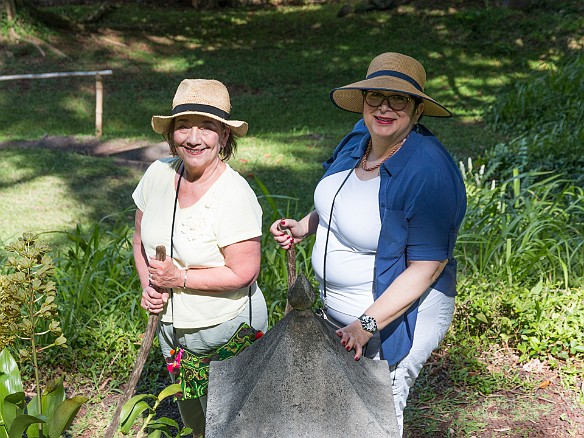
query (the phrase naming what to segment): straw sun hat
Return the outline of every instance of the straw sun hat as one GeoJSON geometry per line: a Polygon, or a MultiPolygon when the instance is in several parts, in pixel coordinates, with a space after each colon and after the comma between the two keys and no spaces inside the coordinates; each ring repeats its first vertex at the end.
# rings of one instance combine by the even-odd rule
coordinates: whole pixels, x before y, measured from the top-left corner
{"type": "Polygon", "coordinates": [[[362,90],[375,90],[399,92],[423,99],[424,103],[423,115],[438,117],[448,117],[452,115],[446,108],[424,93],[426,74],[423,65],[413,58],[402,54],[390,52],[379,55],[371,61],[365,80],[357,82],[338,88],[333,89],[330,93],[330,97],[334,104],[340,108],[351,112],[362,113],[364,104],[362,90]]]}
{"type": "Polygon", "coordinates": [[[160,134],[166,133],[173,119],[182,115],[202,115],[219,121],[230,127],[233,134],[239,137],[243,136],[247,133],[248,125],[246,122],[237,120],[229,120],[231,108],[229,92],[225,86],[220,82],[216,80],[200,79],[185,79],[179,84],[173,100],[172,108],[172,115],[168,116],[157,115],[152,117],[151,125],[154,131],[160,134]]]}

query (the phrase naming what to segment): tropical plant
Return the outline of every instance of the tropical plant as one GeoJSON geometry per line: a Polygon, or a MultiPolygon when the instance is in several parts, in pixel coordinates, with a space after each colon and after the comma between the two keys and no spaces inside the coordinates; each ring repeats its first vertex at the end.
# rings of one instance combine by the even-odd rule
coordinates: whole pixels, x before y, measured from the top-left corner
{"type": "Polygon", "coordinates": [[[465,275],[488,275],[494,278],[506,278],[509,285],[527,280],[534,284],[543,279],[553,283],[562,282],[566,288],[581,282],[584,276],[584,240],[582,236],[582,224],[584,220],[584,189],[573,182],[556,175],[533,172],[520,173],[516,168],[509,178],[499,182],[488,179],[492,172],[481,167],[477,173],[470,159],[466,168],[461,163],[461,169],[467,186],[468,206],[457,244],[457,257],[462,263],[465,275]]]}
{"type": "MultiPolygon", "coordinates": [[[[104,219],[86,230],[78,224],[74,231],[66,233],[70,245],[58,255],[55,277],[61,309],[60,310],[63,322],[63,331],[72,343],[97,321],[107,319],[107,315],[117,306],[122,305],[128,309],[128,321],[139,320],[142,313],[135,300],[137,291],[141,290],[134,266],[131,241],[132,233],[128,225],[120,220],[108,225],[104,219]]],[[[125,212],[118,216],[123,217],[125,212]]]]}
{"type": "Polygon", "coordinates": [[[141,419],[144,414],[146,415],[136,435],[139,438],[149,432],[148,437],[159,437],[163,434],[167,437],[173,436],[170,427],[176,430],[174,437],[186,436],[192,433],[192,429],[185,427],[181,428],[177,422],[166,417],[156,418],[156,410],[164,399],[181,392],[181,384],[172,384],[161,391],[157,396],[150,394],[140,394],[133,397],[125,403],[120,414],[120,431],[125,435],[130,434],[134,425],[137,420],[141,419]],[[155,402],[152,406],[148,402],[155,402]]]}
{"type": "Polygon", "coordinates": [[[15,255],[7,258],[8,273],[0,276],[0,296],[2,304],[0,320],[4,321],[3,328],[13,329],[14,336],[4,339],[3,344],[8,345],[19,339],[20,345],[28,344],[29,349],[21,348],[19,352],[21,359],[31,361],[33,366],[36,394],[27,405],[18,364],[5,346],[0,354],[0,437],[17,438],[26,433],[29,438],[44,437],[59,437],[70,425],[80,408],[88,399],[84,397],[66,398],[62,379],[50,382],[42,390],[40,375],[39,357],[42,352],[53,347],[66,347],[66,338],[62,335],[55,302],[55,285],[52,279],[54,268],[52,260],[48,255],[49,247],[39,242],[35,236],[26,234],[12,244],[7,246],[6,250],[15,255]],[[49,340],[50,335],[55,339],[49,340]]]}

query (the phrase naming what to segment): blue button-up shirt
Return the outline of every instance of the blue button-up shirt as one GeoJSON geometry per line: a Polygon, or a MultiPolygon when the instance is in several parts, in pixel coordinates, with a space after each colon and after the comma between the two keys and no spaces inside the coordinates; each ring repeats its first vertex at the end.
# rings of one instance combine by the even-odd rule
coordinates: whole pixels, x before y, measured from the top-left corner
{"type": "MultiPolygon", "coordinates": [[[[449,296],[456,295],[456,261],[452,255],[458,231],[466,210],[466,196],[464,183],[458,168],[445,148],[428,129],[418,124],[399,151],[380,166],[379,210],[381,227],[375,259],[373,293],[376,300],[406,268],[408,260],[419,261],[436,261],[449,260],[445,268],[432,287],[449,296]]],[[[419,299],[404,314],[381,331],[383,358],[393,365],[405,357],[411,348],[415,329],[419,299]]],[[[340,142],[330,159],[323,164],[326,172],[323,178],[335,173],[353,168],[360,162],[371,136],[361,119],[351,132],[340,142]]]]}

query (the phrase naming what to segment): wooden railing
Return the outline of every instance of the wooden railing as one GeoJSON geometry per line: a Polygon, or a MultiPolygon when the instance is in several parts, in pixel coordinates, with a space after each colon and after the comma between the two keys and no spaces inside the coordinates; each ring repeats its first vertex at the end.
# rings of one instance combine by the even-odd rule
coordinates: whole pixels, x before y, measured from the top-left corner
{"type": "Polygon", "coordinates": [[[7,75],[0,76],[0,81],[16,80],[23,79],[40,79],[77,76],[95,76],[96,82],[96,99],[95,122],[95,134],[97,138],[100,138],[102,134],[103,96],[103,87],[102,76],[111,75],[113,74],[112,70],[103,70],[99,71],[64,72],[33,74],[7,75]]]}

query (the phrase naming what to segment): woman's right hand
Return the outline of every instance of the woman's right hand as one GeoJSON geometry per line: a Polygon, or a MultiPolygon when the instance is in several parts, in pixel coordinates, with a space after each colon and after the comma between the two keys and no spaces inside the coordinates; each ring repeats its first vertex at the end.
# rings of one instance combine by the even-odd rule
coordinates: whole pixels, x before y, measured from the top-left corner
{"type": "Polygon", "coordinates": [[[161,293],[151,286],[146,286],[142,292],[141,307],[147,311],[154,314],[160,313],[163,309],[169,297],[169,293],[165,290],[161,293]]]}
{"type": "Polygon", "coordinates": [[[292,247],[293,244],[296,244],[302,241],[306,233],[302,229],[301,223],[295,220],[282,218],[274,222],[271,226],[269,230],[274,237],[274,239],[279,246],[284,249],[288,249],[292,247]]]}

